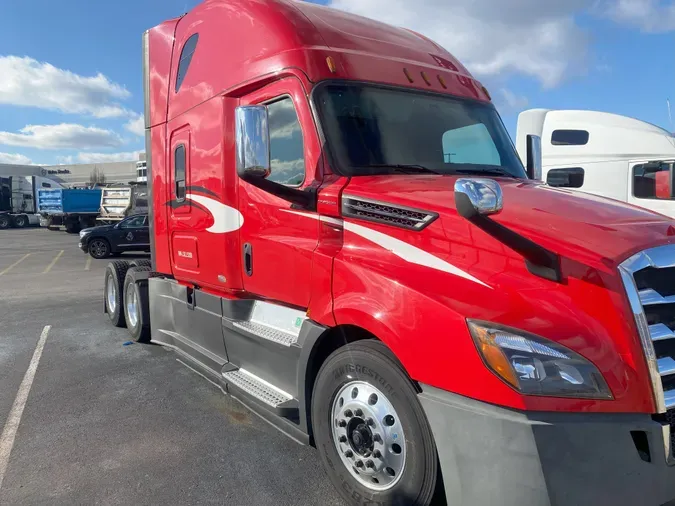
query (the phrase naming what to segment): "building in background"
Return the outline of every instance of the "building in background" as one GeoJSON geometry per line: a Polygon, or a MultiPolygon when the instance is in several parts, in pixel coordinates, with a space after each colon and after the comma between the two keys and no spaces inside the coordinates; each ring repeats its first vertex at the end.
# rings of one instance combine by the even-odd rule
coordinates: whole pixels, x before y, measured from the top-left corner
{"type": "Polygon", "coordinates": [[[65,186],[72,187],[83,187],[90,186],[94,183],[103,184],[128,184],[136,181],[139,174],[137,170],[138,164],[142,162],[145,170],[145,153],[140,153],[139,162],[135,161],[106,163],[88,164],[55,165],[49,166],[0,164],[0,176],[5,172],[12,175],[41,176],[51,179],[65,186]]]}

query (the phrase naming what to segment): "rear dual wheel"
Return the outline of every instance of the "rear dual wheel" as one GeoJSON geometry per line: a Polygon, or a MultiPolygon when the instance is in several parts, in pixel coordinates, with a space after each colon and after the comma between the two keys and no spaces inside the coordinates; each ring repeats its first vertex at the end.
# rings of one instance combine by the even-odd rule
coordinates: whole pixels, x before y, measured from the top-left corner
{"type": "Polygon", "coordinates": [[[0,230],[4,229],[8,229],[11,225],[11,220],[9,216],[7,215],[0,215],[0,230]]]}
{"type": "Polygon", "coordinates": [[[395,358],[382,343],[375,341],[358,341],[336,351],[324,363],[317,377],[312,399],[312,417],[315,440],[326,471],[335,486],[350,504],[359,505],[376,504],[404,506],[434,504],[438,470],[438,460],[431,430],[418,400],[415,387],[395,358]]]}
{"type": "Polygon", "coordinates": [[[131,266],[127,261],[118,261],[109,262],[106,271],[104,288],[105,300],[105,310],[114,326],[121,327],[126,327],[134,340],[138,342],[149,342],[150,336],[149,304],[147,278],[148,267],[131,266]]]}

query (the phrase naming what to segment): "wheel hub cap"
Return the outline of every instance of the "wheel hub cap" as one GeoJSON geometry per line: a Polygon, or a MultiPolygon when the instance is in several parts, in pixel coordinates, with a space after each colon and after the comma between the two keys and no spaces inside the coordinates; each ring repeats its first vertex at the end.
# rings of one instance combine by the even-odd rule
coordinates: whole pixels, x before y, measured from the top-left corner
{"type": "Polygon", "coordinates": [[[135,328],[138,322],[138,308],[136,292],[133,284],[129,284],[127,288],[126,295],[127,317],[128,322],[130,326],[135,328]]]}
{"type": "Polygon", "coordinates": [[[337,393],[332,405],[332,429],[333,441],[342,461],[354,478],[369,489],[380,491],[389,489],[399,481],[405,468],[406,444],[405,434],[398,415],[391,403],[381,391],[368,383],[360,381],[353,381],[343,386],[337,393]]]}
{"type": "Polygon", "coordinates": [[[107,284],[107,300],[108,310],[112,313],[114,313],[116,308],[116,291],[112,275],[108,275],[107,284]]]}

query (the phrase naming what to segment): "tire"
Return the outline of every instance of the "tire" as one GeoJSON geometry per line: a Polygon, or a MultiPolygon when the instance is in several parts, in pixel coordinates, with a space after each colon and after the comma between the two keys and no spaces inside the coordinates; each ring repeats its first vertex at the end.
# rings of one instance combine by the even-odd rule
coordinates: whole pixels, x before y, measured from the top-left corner
{"type": "Polygon", "coordinates": [[[66,223],[65,228],[66,232],[70,234],[74,234],[78,233],[81,229],[78,223],[66,223]]]}
{"type": "Polygon", "coordinates": [[[123,290],[125,277],[129,267],[128,263],[124,261],[113,261],[108,264],[106,269],[104,287],[104,296],[105,310],[114,326],[123,328],[126,324],[124,313],[124,294],[123,290]]]}
{"type": "Polygon", "coordinates": [[[89,241],[87,248],[89,253],[92,258],[99,259],[106,258],[111,255],[111,248],[109,243],[106,239],[102,238],[94,238],[89,241]]]}
{"type": "Polygon", "coordinates": [[[129,333],[134,341],[141,343],[148,343],[150,340],[150,327],[149,304],[147,273],[150,272],[150,268],[131,266],[127,271],[124,282],[124,315],[129,333]]]}
{"type": "Polygon", "coordinates": [[[11,224],[11,218],[7,215],[0,215],[0,230],[6,229],[10,228],[11,224]]]}
{"type": "Polygon", "coordinates": [[[132,266],[143,267],[147,267],[150,271],[152,267],[152,264],[150,260],[146,259],[137,259],[139,260],[134,260],[130,262],[130,265],[132,266]]]}
{"type": "Polygon", "coordinates": [[[19,215],[14,218],[14,226],[18,228],[23,228],[27,226],[28,226],[29,222],[28,216],[24,215],[19,215]]]}
{"type": "Polygon", "coordinates": [[[431,429],[417,397],[415,386],[389,350],[379,341],[359,341],[341,348],[330,355],[319,371],[312,395],[312,420],[315,442],[328,476],[348,504],[364,506],[374,504],[397,506],[428,505],[433,504],[438,476],[438,459],[431,429]],[[355,386],[358,391],[357,398],[353,397],[355,386]]]}

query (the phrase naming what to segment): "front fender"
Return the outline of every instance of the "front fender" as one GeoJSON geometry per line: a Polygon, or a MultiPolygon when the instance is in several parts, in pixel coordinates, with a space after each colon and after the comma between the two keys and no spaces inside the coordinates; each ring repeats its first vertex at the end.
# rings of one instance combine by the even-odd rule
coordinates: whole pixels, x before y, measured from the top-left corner
{"type": "Polygon", "coordinates": [[[471,337],[464,317],[445,304],[406,285],[382,272],[375,272],[355,262],[346,262],[338,259],[335,263],[334,278],[334,314],[337,325],[352,325],[362,328],[377,337],[394,353],[412,379],[439,388],[470,397],[500,404],[506,403],[516,407],[524,407],[521,396],[501,381],[484,366],[471,337]]]}

